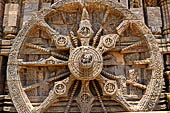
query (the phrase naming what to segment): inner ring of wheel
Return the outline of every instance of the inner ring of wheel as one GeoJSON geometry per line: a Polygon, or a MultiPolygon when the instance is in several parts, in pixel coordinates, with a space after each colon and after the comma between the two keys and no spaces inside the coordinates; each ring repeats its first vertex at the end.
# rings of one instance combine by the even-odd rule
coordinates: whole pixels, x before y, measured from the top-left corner
{"type": "Polygon", "coordinates": [[[69,62],[68,64],[70,71],[74,77],[75,77],[79,80],[92,80],[96,78],[101,72],[103,67],[103,61],[102,54],[95,49],[94,47],[88,46],[83,46],[79,47],[72,51],[70,56],[69,58],[69,62]]]}

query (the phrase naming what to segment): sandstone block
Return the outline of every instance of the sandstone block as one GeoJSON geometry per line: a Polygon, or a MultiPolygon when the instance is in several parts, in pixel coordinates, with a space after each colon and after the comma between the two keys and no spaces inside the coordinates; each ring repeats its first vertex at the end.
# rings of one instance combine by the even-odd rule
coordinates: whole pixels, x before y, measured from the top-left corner
{"type": "Polygon", "coordinates": [[[147,7],[147,8],[148,22],[149,26],[153,26],[162,27],[162,22],[160,8],[158,7],[147,7]]]}

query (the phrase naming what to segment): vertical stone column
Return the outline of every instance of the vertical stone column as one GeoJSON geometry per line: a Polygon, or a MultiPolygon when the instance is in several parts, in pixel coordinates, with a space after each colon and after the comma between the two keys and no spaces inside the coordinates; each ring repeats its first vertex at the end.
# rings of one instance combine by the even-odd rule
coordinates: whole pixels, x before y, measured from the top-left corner
{"type": "Polygon", "coordinates": [[[170,39],[170,1],[168,0],[160,0],[160,4],[162,12],[163,22],[163,33],[164,37],[170,39]]]}
{"type": "Polygon", "coordinates": [[[144,23],[144,14],[143,7],[142,0],[129,0],[130,10],[137,15],[138,15],[138,18],[142,20],[144,23]]]}
{"type": "Polygon", "coordinates": [[[38,11],[39,9],[39,0],[31,0],[27,1],[23,3],[23,5],[22,9],[23,7],[22,12],[22,23],[20,24],[24,25],[27,20],[31,17],[33,13],[38,11]]]}
{"type": "Polygon", "coordinates": [[[121,3],[125,6],[126,6],[127,9],[128,7],[128,0],[120,0],[120,4],[121,3]]]}
{"type": "Polygon", "coordinates": [[[162,30],[163,38],[161,44],[162,42],[161,46],[162,44],[162,52],[165,53],[169,52],[170,50],[170,1],[168,0],[160,0],[160,4],[162,16],[163,25],[162,30]]]}
{"type": "Polygon", "coordinates": [[[152,33],[156,36],[154,37],[158,39],[162,38],[161,31],[162,33],[161,29],[162,25],[161,12],[160,7],[147,7],[147,11],[148,23],[148,27],[151,29],[152,33]]]}
{"type": "Polygon", "coordinates": [[[16,36],[18,30],[19,24],[20,11],[20,7],[19,0],[16,0],[5,4],[5,9],[4,18],[3,25],[4,31],[4,35],[6,39],[14,39],[16,36]]]}
{"type": "Polygon", "coordinates": [[[2,31],[3,17],[4,13],[4,9],[5,5],[4,7],[5,3],[4,0],[0,0],[0,37],[2,38],[3,31],[2,31]]]}
{"type": "Polygon", "coordinates": [[[52,2],[52,0],[40,0],[39,5],[40,5],[40,9],[45,9],[50,7],[52,2]]]}
{"type": "MultiPolygon", "coordinates": [[[[0,39],[2,39],[2,33],[3,35],[2,27],[3,19],[4,7],[5,3],[4,0],[0,0],[0,39]]],[[[4,85],[3,87],[4,83],[3,85],[3,79],[1,71],[3,70],[1,70],[2,62],[2,56],[0,56],[0,94],[3,94],[3,89],[4,85]]],[[[1,46],[1,42],[0,44],[1,46]]]]}
{"type": "Polygon", "coordinates": [[[0,70],[1,68],[0,75],[0,95],[4,94],[3,93],[4,87],[4,83],[2,82],[4,82],[2,74],[2,62],[3,58],[4,57],[0,56],[0,70]]]}

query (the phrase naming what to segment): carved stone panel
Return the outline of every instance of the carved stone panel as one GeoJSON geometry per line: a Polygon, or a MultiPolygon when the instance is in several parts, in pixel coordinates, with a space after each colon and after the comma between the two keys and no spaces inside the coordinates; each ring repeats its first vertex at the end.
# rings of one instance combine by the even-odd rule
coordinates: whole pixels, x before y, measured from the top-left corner
{"type": "Polygon", "coordinates": [[[45,9],[33,15],[31,19],[25,24],[19,33],[14,43],[9,56],[8,67],[8,84],[11,97],[16,108],[19,113],[42,113],[61,112],[66,113],[70,112],[79,113],[88,113],[93,112],[100,113],[130,111],[149,111],[153,109],[159,99],[162,87],[163,75],[162,77],[163,69],[162,57],[154,37],[146,26],[141,20],[137,20],[136,15],[133,14],[127,9],[122,10],[123,6],[116,2],[106,1],[102,1],[98,2],[94,0],[79,1],[75,0],[66,0],[64,1],[59,1],[52,5],[50,9],[45,9]]]}

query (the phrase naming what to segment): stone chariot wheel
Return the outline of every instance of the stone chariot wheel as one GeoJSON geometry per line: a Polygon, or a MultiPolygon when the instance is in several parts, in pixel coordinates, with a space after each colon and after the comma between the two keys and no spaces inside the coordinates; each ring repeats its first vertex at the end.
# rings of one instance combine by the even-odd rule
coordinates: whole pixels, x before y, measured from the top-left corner
{"type": "Polygon", "coordinates": [[[62,112],[66,113],[70,112],[79,113],[101,112],[136,111],[146,111],[153,110],[159,98],[161,92],[163,80],[163,65],[161,55],[157,44],[153,36],[150,31],[141,20],[138,20],[137,17],[118,3],[105,0],[101,1],[89,0],[82,1],[78,0],[63,0],[52,5],[51,8],[43,10],[35,14],[25,25],[18,34],[13,45],[9,56],[8,67],[8,84],[11,97],[16,108],[19,113],[41,113],[62,112]]]}

